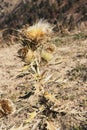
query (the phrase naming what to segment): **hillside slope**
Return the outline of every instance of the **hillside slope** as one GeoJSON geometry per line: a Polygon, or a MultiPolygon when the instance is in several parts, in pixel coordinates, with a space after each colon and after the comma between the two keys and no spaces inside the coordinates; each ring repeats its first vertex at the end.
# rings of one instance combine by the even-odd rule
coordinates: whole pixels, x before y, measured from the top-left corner
{"type": "Polygon", "coordinates": [[[10,26],[17,27],[21,27],[23,25],[28,23],[31,24],[35,21],[41,18],[47,19],[52,23],[60,25],[60,24],[65,26],[66,28],[68,25],[69,29],[75,28],[73,27],[76,25],[80,26],[80,23],[84,22],[87,27],[87,1],[85,0],[43,0],[45,1],[41,0],[28,0],[18,1],[16,0],[15,2],[7,0],[8,1],[2,0],[4,1],[0,3],[2,4],[0,5],[3,10],[1,14],[0,15],[0,27],[5,26],[7,26],[12,27],[10,26]],[[7,12],[7,8],[8,6],[8,10],[7,12]],[[13,4],[12,5],[12,6],[9,5],[13,4]]]}

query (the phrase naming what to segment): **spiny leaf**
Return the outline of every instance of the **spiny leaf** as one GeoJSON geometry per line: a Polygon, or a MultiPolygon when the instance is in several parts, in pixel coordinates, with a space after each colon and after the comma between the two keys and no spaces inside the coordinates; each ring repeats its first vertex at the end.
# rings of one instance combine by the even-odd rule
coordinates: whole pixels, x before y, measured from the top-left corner
{"type": "Polygon", "coordinates": [[[37,113],[35,110],[34,112],[30,113],[29,114],[29,118],[24,122],[28,123],[32,122],[32,120],[36,117],[37,113]]]}
{"type": "Polygon", "coordinates": [[[24,66],[23,69],[22,67],[20,71],[23,71],[21,72],[29,70],[30,66],[28,65],[24,66]]]}
{"type": "Polygon", "coordinates": [[[45,98],[48,99],[53,102],[57,102],[57,100],[54,95],[51,94],[47,92],[45,92],[44,95],[45,98]]]}
{"type": "Polygon", "coordinates": [[[50,74],[49,76],[48,74],[44,80],[44,82],[45,84],[48,80],[49,82],[49,80],[52,76],[54,74],[50,74]]]}
{"type": "Polygon", "coordinates": [[[39,108],[39,112],[43,111],[45,108],[46,107],[42,106],[39,108]]]}

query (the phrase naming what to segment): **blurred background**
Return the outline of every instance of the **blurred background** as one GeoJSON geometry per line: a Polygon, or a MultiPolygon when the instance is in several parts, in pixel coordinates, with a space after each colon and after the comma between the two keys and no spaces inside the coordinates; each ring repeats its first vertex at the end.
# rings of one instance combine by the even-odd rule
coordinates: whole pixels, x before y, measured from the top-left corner
{"type": "Polygon", "coordinates": [[[31,24],[42,18],[48,20],[48,22],[55,24],[55,28],[56,30],[60,30],[62,27],[67,28],[68,28],[69,31],[73,29],[75,29],[75,27],[82,29],[85,29],[83,28],[87,27],[87,1],[85,0],[0,0],[0,27],[1,29],[5,27],[21,28],[21,27],[26,24],[33,25],[31,24]]]}

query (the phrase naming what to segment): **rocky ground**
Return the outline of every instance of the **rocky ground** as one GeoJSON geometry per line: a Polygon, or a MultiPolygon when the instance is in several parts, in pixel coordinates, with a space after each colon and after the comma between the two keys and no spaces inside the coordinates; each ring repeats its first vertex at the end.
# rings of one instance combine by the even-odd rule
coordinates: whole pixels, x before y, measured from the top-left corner
{"type": "Polygon", "coordinates": [[[33,71],[31,66],[27,69],[25,68],[29,66],[24,67],[25,63],[18,57],[18,50],[22,47],[21,43],[14,43],[13,45],[1,47],[0,50],[0,98],[3,99],[9,99],[13,102],[15,107],[16,107],[15,113],[11,115],[6,115],[1,118],[0,119],[0,125],[2,130],[14,130],[13,126],[18,130],[86,130],[87,128],[87,31],[83,31],[85,32],[76,32],[68,34],[55,35],[55,36],[52,40],[53,43],[57,45],[57,47],[56,51],[52,60],[44,66],[39,67],[39,72],[44,74],[40,77],[37,77],[37,76],[34,70],[33,71]]]}

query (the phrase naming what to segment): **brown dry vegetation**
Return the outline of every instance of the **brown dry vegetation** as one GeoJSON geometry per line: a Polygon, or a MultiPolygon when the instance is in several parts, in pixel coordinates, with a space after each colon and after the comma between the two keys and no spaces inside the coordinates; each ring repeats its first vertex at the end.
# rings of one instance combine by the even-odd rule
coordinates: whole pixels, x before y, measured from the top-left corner
{"type": "Polygon", "coordinates": [[[0,48],[0,98],[3,99],[10,99],[14,104],[16,108],[16,110],[14,114],[10,115],[4,115],[1,119],[0,117],[0,122],[1,130],[16,130],[16,128],[18,128],[17,130],[86,130],[87,128],[87,31],[79,32],[76,31],[71,33],[55,34],[51,41],[53,43],[57,45],[57,48],[53,58],[45,65],[38,66],[40,73],[44,73],[42,75],[38,75],[38,74],[34,69],[35,66],[25,66],[25,64],[18,56],[18,51],[22,46],[20,42],[18,43],[13,42],[15,43],[13,45],[7,46],[7,44],[3,44],[5,46],[0,48]]]}
{"type": "MultiPolygon", "coordinates": [[[[0,130],[87,130],[87,1],[85,0],[36,0],[1,0],[0,3],[0,130]],[[33,35],[31,35],[37,31],[34,30],[26,34],[26,29],[36,21],[41,18],[47,19],[50,23],[55,24],[54,32],[50,37],[48,36],[42,40],[43,34],[39,28],[38,32],[36,36],[40,33],[39,39],[33,35]],[[56,45],[56,48],[52,46],[53,44],[56,45]],[[24,45],[29,45],[28,48],[24,45]],[[24,28],[25,32],[23,34],[24,28]],[[41,42],[40,44],[37,43],[41,42]],[[41,46],[42,43],[44,44],[41,46]],[[28,62],[29,64],[25,63],[28,62]],[[29,36],[29,38],[26,37],[29,36]]],[[[43,25],[39,27],[43,28],[43,25]]],[[[47,35],[49,31],[45,34],[47,35]]],[[[48,29],[50,29],[50,25],[48,29]]]]}

